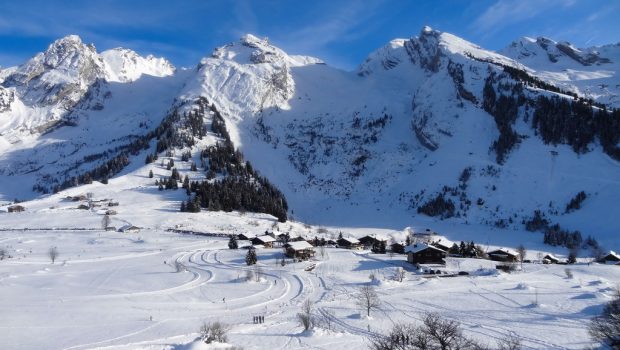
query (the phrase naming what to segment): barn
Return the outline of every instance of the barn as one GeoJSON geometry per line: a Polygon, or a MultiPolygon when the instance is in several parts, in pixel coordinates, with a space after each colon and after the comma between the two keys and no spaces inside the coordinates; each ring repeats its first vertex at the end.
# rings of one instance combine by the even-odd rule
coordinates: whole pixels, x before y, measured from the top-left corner
{"type": "Polygon", "coordinates": [[[276,240],[274,238],[268,235],[261,235],[263,236],[258,236],[251,239],[252,244],[256,246],[257,245],[261,245],[266,248],[273,248],[273,244],[276,240]]]}
{"type": "Polygon", "coordinates": [[[407,254],[407,262],[414,264],[445,264],[444,258],[446,257],[446,252],[440,249],[428,244],[424,243],[418,243],[405,247],[405,251],[407,254]]]}
{"type": "Polygon", "coordinates": [[[501,248],[488,252],[489,259],[494,261],[509,262],[517,262],[518,260],[519,254],[515,251],[505,248],[501,248]]]}
{"type": "Polygon", "coordinates": [[[620,255],[614,252],[615,251],[611,251],[597,262],[610,265],[619,265],[620,263],[620,255]]]}
{"type": "Polygon", "coordinates": [[[313,257],[315,253],[314,248],[311,244],[305,241],[297,241],[293,242],[290,242],[284,245],[286,256],[290,258],[301,259],[305,260],[313,257]]]}
{"type": "Polygon", "coordinates": [[[351,249],[361,249],[361,243],[355,238],[350,237],[348,238],[343,238],[345,237],[337,239],[337,243],[338,247],[342,248],[351,249]]]}

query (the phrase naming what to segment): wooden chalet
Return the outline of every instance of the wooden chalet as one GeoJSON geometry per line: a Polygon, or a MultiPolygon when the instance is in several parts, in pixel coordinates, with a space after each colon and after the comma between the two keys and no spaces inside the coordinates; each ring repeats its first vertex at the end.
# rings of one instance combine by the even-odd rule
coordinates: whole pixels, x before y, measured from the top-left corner
{"type": "Polygon", "coordinates": [[[597,262],[610,265],[620,265],[620,255],[614,252],[615,251],[611,251],[597,262]]]}
{"type": "Polygon", "coordinates": [[[132,225],[125,225],[118,230],[119,232],[128,233],[136,233],[140,231],[141,229],[142,228],[132,225]]]}
{"type": "Polygon", "coordinates": [[[498,249],[488,252],[487,255],[488,255],[490,260],[504,262],[516,262],[519,260],[519,256],[518,252],[505,248],[500,248],[502,249],[498,249]]]}
{"type": "Polygon", "coordinates": [[[261,235],[263,236],[258,236],[251,239],[251,241],[254,246],[260,245],[266,248],[273,248],[273,244],[276,240],[274,238],[268,235],[261,235]]]}
{"type": "Polygon", "coordinates": [[[373,235],[367,235],[359,239],[360,244],[366,249],[370,249],[370,248],[383,242],[387,243],[388,239],[381,236],[373,235]]]}
{"type": "Polygon", "coordinates": [[[348,237],[350,238],[346,238],[342,237],[344,238],[339,238],[336,242],[339,248],[352,249],[361,249],[362,247],[361,243],[356,238],[348,237]]]}
{"type": "Polygon", "coordinates": [[[240,240],[250,240],[251,238],[248,234],[240,233],[241,234],[237,234],[237,239],[240,240]]]}
{"type": "Polygon", "coordinates": [[[543,257],[542,262],[544,264],[558,264],[560,261],[560,259],[556,257],[552,254],[548,254],[543,257]]]}
{"type": "Polygon", "coordinates": [[[290,258],[301,259],[305,260],[313,257],[315,253],[314,248],[312,245],[305,241],[296,241],[294,242],[289,242],[284,245],[285,251],[286,256],[290,258]]]}
{"type": "Polygon", "coordinates": [[[446,252],[440,249],[428,244],[424,243],[417,243],[412,245],[405,247],[405,251],[407,254],[407,262],[414,264],[445,264],[444,258],[446,257],[446,252]]]}

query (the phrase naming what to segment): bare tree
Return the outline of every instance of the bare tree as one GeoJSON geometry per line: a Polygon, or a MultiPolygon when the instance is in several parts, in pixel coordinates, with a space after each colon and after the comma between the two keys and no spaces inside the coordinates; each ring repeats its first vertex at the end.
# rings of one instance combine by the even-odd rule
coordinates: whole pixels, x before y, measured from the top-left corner
{"type": "Polygon", "coordinates": [[[372,309],[376,309],[380,306],[381,302],[375,290],[372,286],[368,285],[364,285],[358,290],[356,304],[367,311],[367,316],[369,316],[372,309]]]}
{"type": "Polygon", "coordinates": [[[321,245],[320,247],[319,245],[319,253],[322,259],[324,259],[325,258],[327,254],[326,251],[325,246],[321,245]]]}
{"type": "Polygon", "coordinates": [[[302,305],[301,310],[301,312],[297,314],[298,319],[300,323],[304,328],[304,332],[312,328],[314,322],[312,313],[313,307],[312,302],[308,299],[306,299],[302,305]]]}
{"type": "Polygon", "coordinates": [[[247,270],[246,271],[246,279],[248,282],[253,280],[254,278],[254,271],[253,271],[249,269],[247,270]]]}
{"type": "Polygon", "coordinates": [[[0,248],[0,260],[3,260],[6,256],[6,250],[4,248],[0,248]]]}
{"type": "Polygon", "coordinates": [[[182,262],[178,260],[175,260],[174,262],[174,266],[175,272],[177,272],[178,273],[186,270],[186,268],[182,262]]]}
{"type": "Polygon", "coordinates": [[[395,273],[395,280],[399,282],[403,282],[404,278],[405,278],[406,274],[405,270],[401,267],[397,267],[395,273]]]}
{"type": "Polygon", "coordinates": [[[101,226],[104,230],[108,227],[110,226],[111,220],[110,216],[107,214],[105,215],[104,215],[101,222],[101,226]]]}
{"type": "Polygon", "coordinates": [[[201,338],[205,343],[209,344],[213,342],[217,342],[226,343],[227,339],[228,326],[218,321],[211,323],[203,323],[200,329],[200,334],[201,338]]]}
{"type": "Polygon", "coordinates": [[[527,251],[526,249],[522,244],[517,247],[517,251],[519,256],[519,260],[521,264],[521,269],[523,265],[523,259],[524,261],[527,251]]]}
{"type": "Polygon", "coordinates": [[[513,333],[510,333],[507,337],[497,340],[497,344],[496,349],[499,350],[521,350],[522,348],[521,339],[513,333]]]}
{"type": "Polygon", "coordinates": [[[57,258],[59,254],[58,249],[55,247],[51,247],[48,252],[48,256],[49,256],[53,264],[57,258]]]}
{"type": "Polygon", "coordinates": [[[589,326],[589,333],[592,338],[606,345],[612,349],[620,349],[620,290],[617,290],[614,299],[605,305],[602,314],[593,318],[589,326]]]}
{"type": "Polygon", "coordinates": [[[256,267],[254,275],[255,279],[256,282],[260,282],[261,277],[262,277],[263,272],[261,268],[257,267],[256,267]]]}
{"type": "MultiPolygon", "coordinates": [[[[457,321],[445,319],[434,313],[428,313],[423,316],[422,324],[418,326],[411,324],[398,324],[394,325],[389,334],[373,336],[370,340],[370,348],[374,350],[433,350],[437,349],[446,350],[480,350],[488,348],[464,336],[457,321]]],[[[516,336],[511,335],[507,338],[498,340],[495,347],[489,347],[490,349],[513,350],[517,350],[521,348],[520,341],[516,336]]]]}

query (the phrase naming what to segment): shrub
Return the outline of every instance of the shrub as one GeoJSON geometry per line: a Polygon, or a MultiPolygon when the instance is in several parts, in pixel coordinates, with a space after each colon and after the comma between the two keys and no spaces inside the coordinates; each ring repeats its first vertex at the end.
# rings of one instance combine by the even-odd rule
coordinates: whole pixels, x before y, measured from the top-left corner
{"type": "Polygon", "coordinates": [[[200,334],[202,341],[208,344],[215,342],[226,343],[227,339],[228,326],[218,321],[211,323],[203,323],[200,329],[200,334]]]}

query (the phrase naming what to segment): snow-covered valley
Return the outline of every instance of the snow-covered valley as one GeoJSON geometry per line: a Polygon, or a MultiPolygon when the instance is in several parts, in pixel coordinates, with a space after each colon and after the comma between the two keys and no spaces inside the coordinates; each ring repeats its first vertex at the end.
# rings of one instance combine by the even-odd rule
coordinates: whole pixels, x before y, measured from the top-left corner
{"type": "Polygon", "coordinates": [[[363,349],[398,323],[419,323],[428,312],[460,323],[465,335],[492,348],[508,337],[518,337],[523,349],[583,349],[594,345],[586,327],[620,287],[620,267],[594,262],[608,251],[620,249],[618,199],[620,195],[620,120],[619,79],[620,45],[581,49],[545,38],[522,38],[496,53],[452,35],[424,27],[416,37],[394,40],[374,52],[352,73],[336,69],[313,57],[291,55],[252,34],[218,48],[192,68],[176,68],[164,58],[143,57],[123,47],[101,52],[75,35],[60,39],[21,66],[0,70],[0,309],[0,343],[9,349],[212,349],[196,339],[202,322],[223,322],[229,327],[227,344],[245,349],[363,349]],[[445,257],[445,265],[415,266],[405,254],[376,254],[367,249],[315,248],[315,256],[306,261],[282,263],[283,248],[257,248],[258,264],[246,265],[247,249],[228,249],[229,236],[243,234],[252,237],[268,232],[336,241],[340,233],[345,237],[383,236],[389,244],[404,243],[412,232],[423,234],[427,228],[438,233],[431,240],[475,242],[482,256],[498,248],[526,248],[525,263],[509,273],[496,269],[497,262],[480,258],[445,257]],[[355,300],[361,286],[373,286],[381,302],[368,318],[355,300]],[[307,299],[312,303],[315,328],[304,332],[297,316],[307,299]],[[574,253],[576,264],[541,264],[547,253],[564,261],[574,253]],[[443,271],[439,276],[422,272],[426,267],[443,271]],[[60,254],[50,262],[52,247],[60,254]]]}

